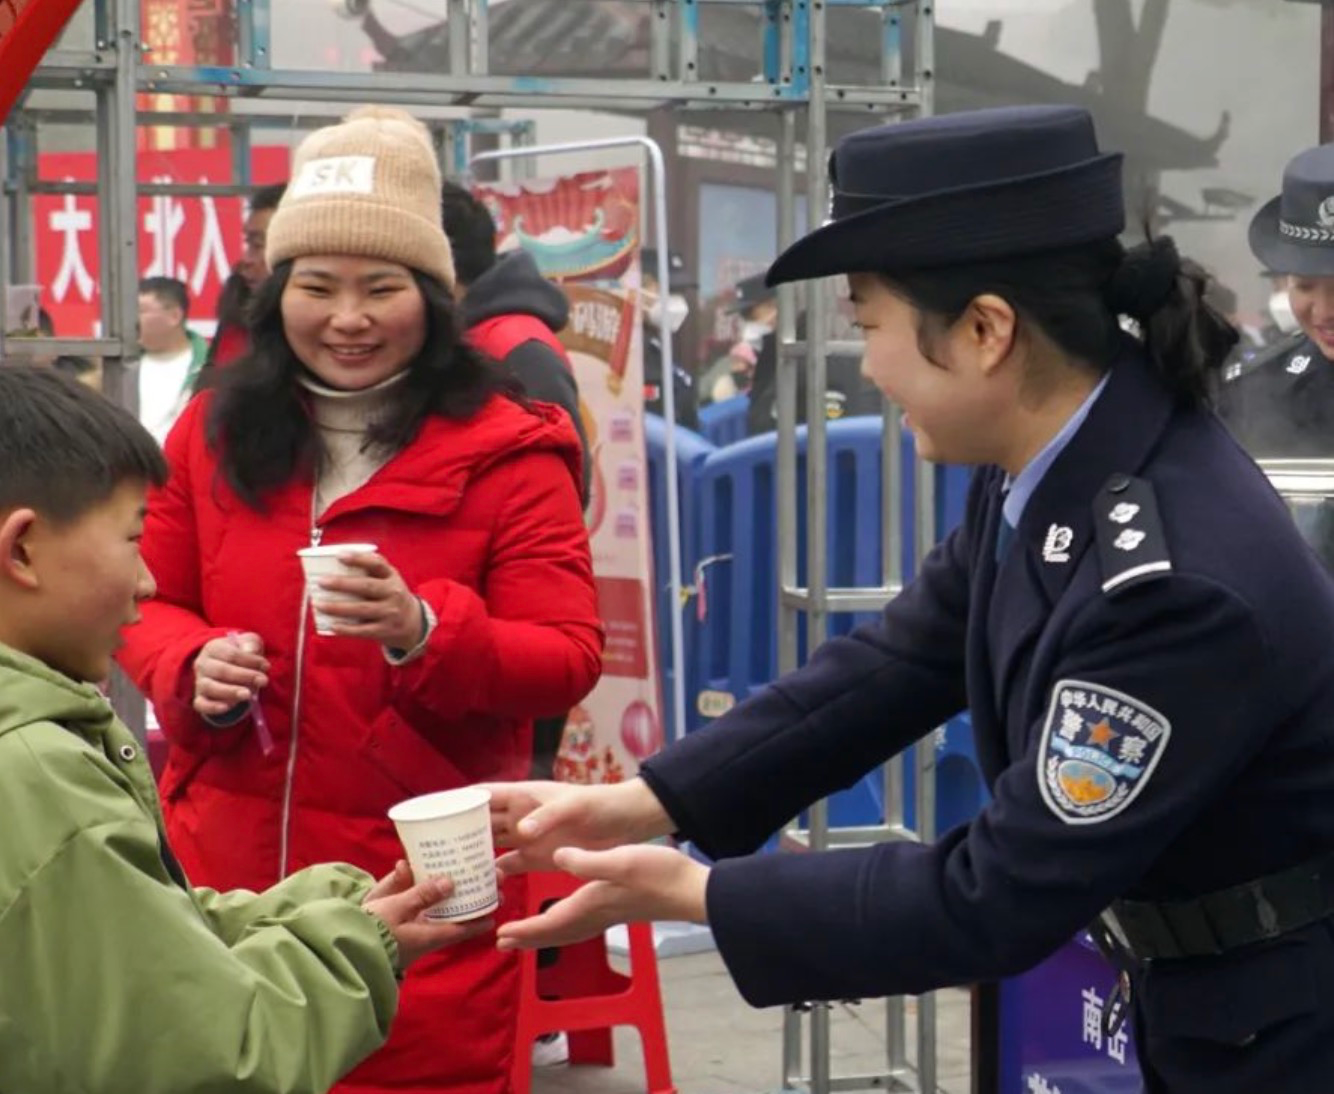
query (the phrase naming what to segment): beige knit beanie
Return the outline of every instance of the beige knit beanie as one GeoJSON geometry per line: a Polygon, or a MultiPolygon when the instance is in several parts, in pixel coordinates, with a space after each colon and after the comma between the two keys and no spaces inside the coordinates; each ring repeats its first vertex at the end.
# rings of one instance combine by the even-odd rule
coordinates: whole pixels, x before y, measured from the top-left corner
{"type": "Polygon", "coordinates": [[[289,186],[268,227],[266,253],[270,268],[287,259],[318,254],[362,256],[392,261],[430,275],[452,288],[455,278],[453,255],[441,222],[441,177],[428,131],[419,121],[398,108],[370,106],[353,111],[339,124],[315,131],[297,147],[289,186]]]}

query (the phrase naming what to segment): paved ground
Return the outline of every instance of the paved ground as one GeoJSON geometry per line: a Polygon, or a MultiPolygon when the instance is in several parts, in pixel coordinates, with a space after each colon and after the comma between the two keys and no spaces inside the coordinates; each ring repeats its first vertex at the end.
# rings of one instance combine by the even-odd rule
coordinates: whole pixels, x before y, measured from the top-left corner
{"type": "MultiPolygon", "coordinates": [[[[781,1010],[752,1010],[736,993],[715,951],[665,959],[660,962],[674,1082],[680,1094],[772,1094],[781,1088],[781,1010]]],[[[877,1074],[885,1070],[886,1012],[883,1002],[835,1008],[832,1021],[832,1075],[877,1074]]],[[[616,1036],[616,1066],[611,1069],[581,1067],[544,1069],[536,1074],[532,1094],[562,1094],[576,1091],[591,1094],[643,1094],[646,1090],[637,1033],[621,1029],[616,1036]]],[[[969,1002],[967,992],[953,991],[938,994],[938,1087],[947,1094],[969,1094],[969,1002]]],[[[909,1060],[915,1060],[915,1001],[908,1001],[909,1060]]]]}

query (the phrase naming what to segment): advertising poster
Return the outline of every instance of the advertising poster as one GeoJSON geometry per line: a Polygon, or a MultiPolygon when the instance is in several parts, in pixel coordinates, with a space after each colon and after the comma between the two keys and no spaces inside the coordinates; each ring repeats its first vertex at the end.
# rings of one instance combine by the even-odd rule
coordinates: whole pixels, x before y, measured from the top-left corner
{"type": "Polygon", "coordinates": [[[560,336],[571,361],[580,394],[580,408],[593,462],[591,498],[586,512],[601,615],[607,635],[602,679],[594,691],[571,713],[554,769],[558,780],[586,783],[618,782],[635,775],[640,762],[658,750],[664,742],[656,638],[643,409],[644,393],[639,286],[639,177],[635,169],[620,169],[509,184],[481,184],[475,189],[498,223],[500,250],[524,249],[531,253],[544,275],[561,284],[571,303],[570,321],[560,336]]]}

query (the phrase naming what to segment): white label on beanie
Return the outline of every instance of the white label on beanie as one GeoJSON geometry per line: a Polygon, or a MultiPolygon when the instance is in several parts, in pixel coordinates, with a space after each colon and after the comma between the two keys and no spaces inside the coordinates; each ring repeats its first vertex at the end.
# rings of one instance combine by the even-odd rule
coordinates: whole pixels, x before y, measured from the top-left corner
{"type": "Polygon", "coordinates": [[[346,193],[369,194],[374,191],[374,174],[375,158],[371,156],[351,155],[315,159],[305,163],[291,188],[292,197],[299,198],[320,195],[346,193]]]}

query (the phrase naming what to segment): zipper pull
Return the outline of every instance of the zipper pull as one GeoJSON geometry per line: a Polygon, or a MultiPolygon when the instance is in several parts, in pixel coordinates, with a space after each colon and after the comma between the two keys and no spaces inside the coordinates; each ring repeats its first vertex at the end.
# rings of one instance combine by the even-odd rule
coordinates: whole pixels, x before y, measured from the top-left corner
{"type": "Polygon", "coordinates": [[[323,529],[317,526],[312,526],[310,533],[310,546],[315,547],[319,546],[322,536],[323,529]]]}

